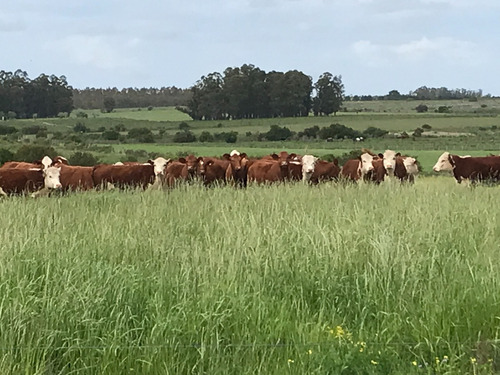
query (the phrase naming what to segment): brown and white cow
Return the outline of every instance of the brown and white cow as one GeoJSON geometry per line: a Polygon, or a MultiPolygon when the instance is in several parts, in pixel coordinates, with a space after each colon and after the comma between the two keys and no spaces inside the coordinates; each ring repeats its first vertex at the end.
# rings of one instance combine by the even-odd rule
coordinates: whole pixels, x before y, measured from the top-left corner
{"type": "Polygon", "coordinates": [[[6,169],[15,168],[19,169],[40,168],[45,169],[51,166],[55,166],[56,164],[61,165],[59,164],[64,164],[68,165],[69,164],[67,159],[61,156],[56,156],[53,160],[49,156],[45,156],[40,160],[38,160],[31,163],[27,162],[19,161],[10,161],[3,164],[0,168],[6,169]]]}
{"type": "Polygon", "coordinates": [[[359,158],[355,159],[351,159],[347,161],[344,165],[341,170],[341,175],[342,177],[351,181],[357,181],[364,178],[364,176],[374,169],[373,164],[373,155],[365,152],[359,158]]]}
{"type": "Polygon", "coordinates": [[[62,191],[67,191],[88,190],[93,189],[94,185],[93,178],[93,167],[85,166],[71,166],[63,164],[56,164],[56,166],[60,167],[60,180],[62,187],[62,191]]]}
{"type": "Polygon", "coordinates": [[[61,188],[60,175],[60,168],[56,167],[49,167],[45,169],[39,168],[30,168],[26,169],[18,168],[10,168],[0,169],[0,195],[6,196],[12,194],[19,194],[31,192],[39,192],[42,190],[52,190],[61,188]]]}
{"type": "Polygon", "coordinates": [[[376,184],[379,184],[385,180],[385,176],[387,175],[387,172],[384,166],[383,160],[383,156],[384,155],[381,154],[373,156],[372,164],[373,166],[373,170],[368,172],[364,177],[364,180],[367,181],[372,182],[376,184]]]}
{"type": "Polygon", "coordinates": [[[93,167],[92,177],[94,186],[97,187],[109,186],[109,184],[123,188],[128,187],[141,187],[145,189],[150,185],[156,185],[164,174],[166,168],[171,160],[160,157],[153,160],[149,160],[147,163],[131,165],[115,165],[101,164],[93,167]]]}
{"type": "Polygon", "coordinates": [[[275,161],[279,162],[281,173],[281,181],[290,180],[300,180],[302,177],[302,162],[300,157],[294,153],[289,154],[287,151],[282,151],[278,154],[274,153],[263,157],[259,160],[275,161]]]}
{"type": "Polygon", "coordinates": [[[463,179],[467,179],[474,183],[480,181],[491,180],[496,181],[500,181],[500,156],[496,156],[474,157],[453,155],[448,152],[444,152],[439,158],[433,168],[434,172],[447,171],[452,171],[457,183],[461,183],[463,179]]]}

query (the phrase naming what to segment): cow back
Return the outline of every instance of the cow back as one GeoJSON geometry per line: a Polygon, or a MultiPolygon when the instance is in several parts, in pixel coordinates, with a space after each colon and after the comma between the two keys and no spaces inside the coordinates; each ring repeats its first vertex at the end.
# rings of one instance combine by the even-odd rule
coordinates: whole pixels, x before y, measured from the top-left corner
{"type": "Polygon", "coordinates": [[[0,186],[5,193],[10,194],[19,194],[27,192],[34,192],[44,187],[44,180],[43,171],[40,169],[27,169],[7,168],[5,169],[0,169],[0,186]]]}
{"type": "Polygon", "coordinates": [[[57,164],[57,166],[61,168],[60,176],[60,180],[62,187],[63,191],[88,190],[92,189],[94,187],[93,174],[93,167],[77,166],[71,166],[64,164],[57,164]]]}
{"type": "Polygon", "coordinates": [[[92,176],[94,186],[101,187],[109,183],[121,188],[132,187],[137,187],[139,186],[145,189],[149,184],[153,184],[155,179],[154,169],[153,165],[148,164],[132,165],[114,165],[103,164],[93,167],[92,176]]]}

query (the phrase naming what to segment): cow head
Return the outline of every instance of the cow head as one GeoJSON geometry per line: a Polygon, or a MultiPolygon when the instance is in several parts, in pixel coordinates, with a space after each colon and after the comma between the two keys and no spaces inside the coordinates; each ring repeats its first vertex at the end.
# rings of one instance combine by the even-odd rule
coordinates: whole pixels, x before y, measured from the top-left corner
{"type": "Polygon", "coordinates": [[[61,168],[59,167],[49,167],[43,170],[44,182],[44,187],[50,189],[61,189],[62,187],[60,180],[60,172],[61,168]]]}
{"type": "Polygon", "coordinates": [[[48,156],[44,156],[39,163],[43,165],[43,169],[45,170],[51,166],[53,165],[54,161],[48,156]]]}
{"type": "Polygon", "coordinates": [[[196,160],[198,160],[198,173],[203,177],[204,175],[205,177],[207,165],[208,166],[212,164],[213,164],[213,160],[208,159],[206,162],[203,157],[200,157],[196,160]]]}
{"type": "Polygon", "coordinates": [[[232,155],[228,154],[223,154],[223,159],[231,161],[230,162],[233,173],[237,173],[242,170],[246,168],[248,161],[248,159],[246,153],[233,153],[232,151],[232,155]]]}
{"type": "Polygon", "coordinates": [[[434,172],[447,171],[452,171],[454,168],[454,164],[452,155],[448,152],[444,152],[438,159],[436,163],[433,168],[434,172]]]}
{"type": "Polygon", "coordinates": [[[403,163],[406,170],[408,174],[412,174],[414,175],[418,174],[418,165],[416,159],[408,156],[408,157],[403,158],[403,163]]]}
{"type": "Polygon", "coordinates": [[[309,181],[314,171],[316,162],[318,161],[318,158],[312,155],[306,155],[302,156],[302,175],[303,181],[309,181]]]}
{"type": "Polygon", "coordinates": [[[202,157],[198,157],[198,158],[191,154],[192,155],[189,155],[185,158],[179,158],[179,162],[180,161],[186,164],[188,175],[189,178],[193,178],[197,175],[200,158],[202,161],[202,157]]]}
{"type": "Polygon", "coordinates": [[[366,174],[374,169],[373,164],[373,157],[371,154],[367,153],[363,153],[360,157],[360,162],[359,171],[361,175],[362,176],[366,175],[366,174]]]}
{"type": "Polygon", "coordinates": [[[54,158],[52,166],[53,165],[60,164],[69,165],[69,161],[64,157],[59,155],[54,158]]]}
{"type": "MultiPolygon", "coordinates": [[[[172,159],[166,159],[162,157],[157,157],[156,159],[152,160],[148,160],[149,165],[150,163],[152,166],[153,164],[155,177],[159,176],[163,176],[165,172],[165,169],[168,164],[171,160],[172,159]]],[[[117,163],[114,165],[118,165],[117,163]]],[[[123,164],[124,163],[120,164],[123,165],[123,164]]]]}
{"type": "Polygon", "coordinates": [[[394,171],[396,167],[396,158],[401,155],[400,154],[395,152],[395,151],[390,150],[386,150],[383,154],[382,156],[383,160],[383,165],[387,172],[389,176],[394,176],[394,171]]]}

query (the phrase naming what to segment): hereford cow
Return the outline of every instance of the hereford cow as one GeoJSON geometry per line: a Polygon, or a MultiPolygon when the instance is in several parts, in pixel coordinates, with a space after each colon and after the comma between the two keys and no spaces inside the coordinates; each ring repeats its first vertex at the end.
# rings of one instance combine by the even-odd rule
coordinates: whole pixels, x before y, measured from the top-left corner
{"type": "Polygon", "coordinates": [[[458,184],[461,183],[463,179],[468,179],[473,183],[480,181],[489,180],[497,181],[500,180],[500,156],[470,157],[464,157],[450,154],[449,152],[444,152],[439,158],[433,168],[435,172],[443,171],[447,170],[452,172],[458,184]]]}
{"type": "Polygon", "coordinates": [[[1,168],[6,169],[15,168],[19,169],[40,168],[45,169],[56,164],[68,164],[67,159],[61,156],[57,156],[53,161],[49,156],[45,156],[40,160],[38,160],[31,163],[19,161],[10,161],[3,164],[1,168]]]}
{"type": "Polygon", "coordinates": [[[302,181],[304,182],[308,182],[310,181],[314,171],[315,171],[315,166],[319,159],[316,157],[312,155],[303,155],[301,159],[302,163],[302,181]]]}
{"type": "Polygon", "coordinates": [[[20,194],[30,192],[34,192],[38,193],[43,190],[61,189],[60,174],[60,168],[56,167],[49,167],[45,169],[39,168],[20,169],[18,168],[12,168],[0,169],[0,195],[20,194]]]}
{"type": "Polygon", "coordinates": [[[111,184],[120,188],[131,187],[141,187],[145,190],[150,184],[154,185],[158,184],[164,174],[166,168],[170,162],[170,159],[164,159],[162,156],[153,160],[149,160],[147,163],[131,165],[115,165],[101,164],[93,167],[92,178],[93,176],[93,183],[95,187],[100,187],[111,184]]]}
{"type": "Polygon", "coordinates": [[[407,172],[408,176],[408,180],[411,184],[415,181],[415,177],[418,175],[419,171],[418,163],[416,159],[412,157],[408,156],[403,156],[403,163],[407,172]]]}
{"type": "Polygon", "coordinates": [[[341,170],[341,175],[342,177],[351,181],[357,181],[360,179],[364,179],[365,175],[374,170],[373,163],[373,155],[365,152],[359,158],[355,159],[348,160],[344,165],[341,170]]]}
{"type": "Polygon", "coordinates": [[[382,154],[383,162],[383,166],[385,169],[389,177],[394,177],[396,166],[397,157],[401,155],[392,150],[384,150],[386,151],[382,154]]]}
{"type": "Polygon", "coordinates": [[[63,191],[90,190],[94,187],[93,176],[93,167],[85,166],[71,166],[63,164],[55,164],[61,168],[60,176],[60,180],[62,187],[63,191]]]}

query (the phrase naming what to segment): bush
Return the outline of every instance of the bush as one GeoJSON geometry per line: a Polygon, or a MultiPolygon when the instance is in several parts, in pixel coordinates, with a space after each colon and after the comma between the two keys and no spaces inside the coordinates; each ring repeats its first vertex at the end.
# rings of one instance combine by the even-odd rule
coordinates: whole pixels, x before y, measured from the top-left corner
{"type": "Polygon", "coordinates": [[[154,143],[154,138],[151,130],[147,128],[134,128],[129,131],[127,135],[127,138],[132,139],[134,139],[141,143],[154,143]]]}
{"type": "Polygon", "coordinates": [[[101,135],[103,139],[108,140],[118,140],[120,136],[120,134],[118,131],[114,130],[109,130],[102,132],[102,134],[101,135]]]}
{"type": "Polygon", "coordinates": [[[218,141],[223,141],[227,143],[234,143],[237,141],[237,137],[238,133],[233,131],[234,132],[227,132],[215,133],[214,135],[214,139],[218,141]]]}
{"type": "Polygon", "coordinates": [[[428,111],[428,106],[424,104],[421,104],[419,105],[414,109],[419,113],[423,113],[428,111]]]}
{"type": "Polygon", "coordinates": [[[179,130],[186,131],[184,130],[189,130],[190,128],[190,127],[186,122],[182,122],[178,125],[179,129],[179,130]]]}
{"type": "Polygon", "coordinates": [[[173,138],[173,142],[178,143],[188,143],[195,142],[196,140],[196,138],[194,134],[188,130],[184,131],[176,132],[173,138]]]}
{"type": "Polygon", "coordinates": [[[79,122],[73,127],[73,131],[77,133],[85,133],[89,131],[89,130],[83,123],[79,122]]]}
{"type": "Polygon", "coordinates": [[[318,135],[320,139],[329,139],[327,138],[340,139],[348,138],[353,139],[362,136],[362,133],[351,128],[340,124],[332,124],[328,127],[324,127],[319,130],[318,135]]]}
{"type": "Polygon", "coordinates": [[[36,134],[35,138],[47,138],[48,134],[46,129],[40,129],[36,134]]]}
{"type": "Polygon", "coordinates": [[[8,111],[7,114],[7,118],[9,119],[13,119],[17,118],[17,116],[16,112],[12,111],[8,111]]]}
{"type": "Polygon", "coordinates": [[[97,164],[99,164],[99,160],[92,154],[88,152],[76,152],[70,156],[68,160],[70,164],[70,165],[89,166],[93,166],[97,164]]]}
{"type": "Polygon", "coordinates": [[[106,131],[106,128],[103,126],[102,126],[98,128],[97,131],[98,132],[102,133],[102,132],[106,131]]]}
{"type": "Polygon", "coordinates": [[[58,118],[67,118],[69,116],[68,112],[59,112],[57,115],[58,118]]]}
{"type": "Polygon", "coordinates": [[[88,118],[88,114],[82,111],[78,111],[76,114],[76,117],[79,118],[88,118]]]}
{"type": "Polygon", "coordinates": [[[449,106],[439,106],[437,110],[438,113],[450,113],[451,107],[449,106]]]}
{"type": "Polygon", "coordinates": [[[367,137],[376,138],[380,138],[385,136],[388,132],[379,128],[373,127],[368,127],[364,132],[363,130],[363,135],[367,137]]]}
{"type": "Polygon", "coordinates": [[[431,130],[432,128],[432,126],[428,124],[423,124],[421,127],[422,129],[427,130],[431,130]]]}
{"type": "Polygon", "coordinates": [[[54,158],[57,154],[53,147],[49,146],[35,145],[23,145],[18,149],[14,155],[14,160],[21,161],[32,162],[37,160],[41,160],[44,156],[48,156],[54,158]]]}
{"type": "Polygon", "coordinates": [[[34,135],[38,133],[42,130],[45,130],[46,132],[47,128],[46,127],[42,127],[38,125],[33,125],[25,127],[24,126],[21,130],[21,133],[24,135],[34,135]]]}
{"type": "Polygon", "coordinates": [[[313,139],[318,137],[318,132],[319,134],[320,128],[317,126],[312,126],[314,127],[306,128],[302,131],[298,133],[298,137],[301,138],[305,137],[307,138],[311,138],[313,139]]]}
{"type": "Polygon", "coordinates": [[[212,142],[214,141],[214,137],[211,133],[207,131],[203,131],[200,135],[199,138],[199,142],[212,142]]]}
{"type": "Polygon", "coordinates": [[[5,135],[12,134],[17,132],[17,130],[16,128],[12,126],[0,125],[0,135],[5,135]]]}
{"type": "Polygon", "coordinates": [[[147,109],[148,111],[152,111],[153,110],[153,106],[148,106],[147,109]]]}
{"type": "Polygon", "coordinates": [[[266,133],[263,134],[264,138],[265,138],[270,141],[283,141],[288,139],[292,137],[293,133],[292,132],[289,128],[285,127],[280,127],[277,125],[271,125],[270,130],[266,133]]]}
{"type": "Polygon", "coordinates": [[[14,160],[14,155],[11,151],[7,149],[1,148],[0,151],[0,165],[4,164],[5,162],[14,160]]]}

